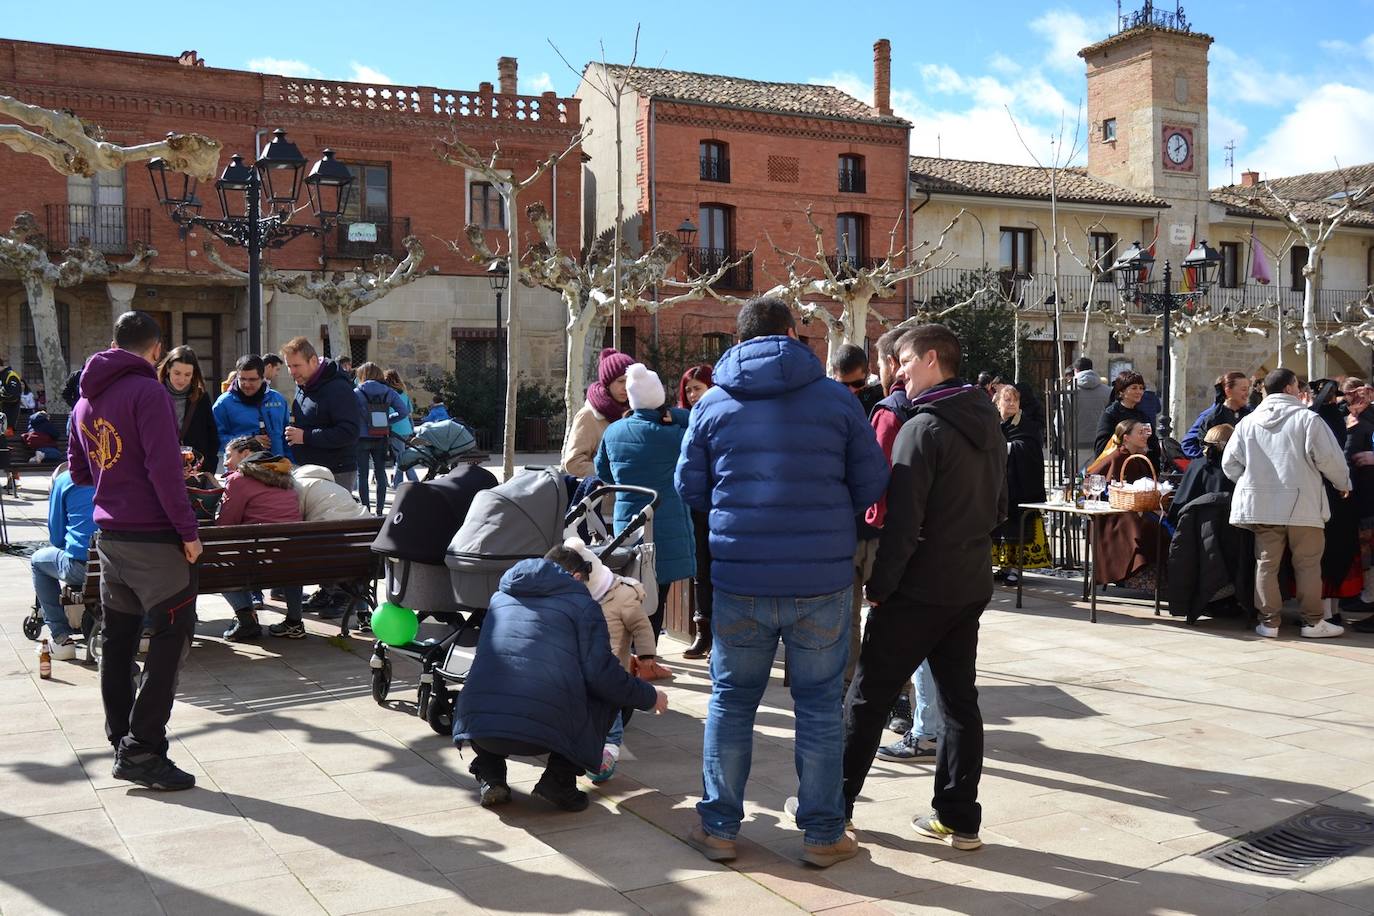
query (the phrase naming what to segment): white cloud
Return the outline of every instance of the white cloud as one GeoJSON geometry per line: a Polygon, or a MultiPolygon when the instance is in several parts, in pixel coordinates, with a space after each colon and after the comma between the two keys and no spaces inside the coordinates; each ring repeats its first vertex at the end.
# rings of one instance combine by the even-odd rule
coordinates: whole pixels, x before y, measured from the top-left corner
{"type": "Polygon", "coordinates": [[[1244,168],[1248,148],[1246,142],[1249,135],[1249,127],[1241,121],[1212,106],[1208,111],[1209,133],[1209,180],[1211,185],[1218,186],[1232,182],[1232,169],[1226,165],[1226,145],[1234,140],[1236,146],[1234,168],[1234,174],[1238,175],[1244,168]]]}
{"type": "Polygon", "coordinates": [[[1084,64],[1078,55],[1079,50],[1105,38],[1114,31],[1111,19],[1099,17],[1087,18],[1071,11],[1061,9],[1048,11],[1030,22],[1030,29],[1048,42],[1049,48],[1044,59],[1047,65],[1059,71],[1082,73],[1084,64]]]}
{"type": "Polygon", "coordinates": [[[1311,81],[1303,77],[1270,69],[1254,59],[1240,55],[1228,47],[1219,44],[1212,47],[1212,95],[1234,102],[1268,105],[1283,105],[1302,98],[1312,91],[1311,81]]]}
{"type": "Polygon", "coordinates": [[[1355,47],[1345,40],[1335,39],[1333,40],[1324,40],[1318,42],[1319,47],[1330,52],[1344,54],[1352,52],[1355,47]]]}
{"type": "Polygon", "coordinates": [[[1374,33],[1372,33],[1361,42],[1361,48],[1363,52],[1370,60],[1374,60],[1374,33]]]}
{"type": "Polygon", "coordinates": [[[252,71],[294,77],[318,77],[322,75],[318,70],[304,61],[289,59],[281,59],[270,57],[262,57],[249,60],[246,67],[252,71]]]}
{"type": "Polygon", "coordinates": [[[541,72],[531,78],[520,78],[520,94],[535,95],[554,90],[554,85],[551,75],[547,72],[541,72]]]}
{"type": "Polygon", "coordinates": [[[376,84],[393,85],[397,82],[384,73],[374,68],[356,61],[350,61],[351,74],[347,79],[354,82],[363,82],[376,84]]]}
{"type": "Polygon", "coordinates": [[[1329,83],[1321,86],[1297,104],[1261,142],[1255,150],[1242,155],[1244,167],[1257,169],[1267,176],[1280,176],[1333,169],[1337,164],[1352,165],[1368,162],[1374,149],[1374,90],[1337,83],[1329,83]]]}

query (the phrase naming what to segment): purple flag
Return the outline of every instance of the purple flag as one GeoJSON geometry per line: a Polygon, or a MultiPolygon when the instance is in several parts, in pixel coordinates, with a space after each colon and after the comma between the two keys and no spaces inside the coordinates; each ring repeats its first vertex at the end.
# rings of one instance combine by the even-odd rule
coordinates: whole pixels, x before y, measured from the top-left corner
{"type": "Polygon", "coordinates": [[[1250,236],[1251,258],[1251,278],[1263,285],[1270,285],[1273,281],[1273,270],[1262,247],[1258,242],[1253,231],[1250,236]]]}

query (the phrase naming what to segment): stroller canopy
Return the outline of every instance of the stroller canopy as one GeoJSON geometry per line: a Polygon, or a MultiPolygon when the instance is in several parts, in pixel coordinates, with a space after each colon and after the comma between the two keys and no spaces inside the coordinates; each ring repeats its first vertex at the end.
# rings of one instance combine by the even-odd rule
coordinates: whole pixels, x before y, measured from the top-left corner
{"type": "Polygon", "coordinates": [[[406,470],[423,463],[428,464],[446,459],[451,459],[476,448],[476,441],[472,432],[464,424],[451,420],[441,420],[434,422],[421,424],[417,429],[412,441],[400,456],[399,462],[401,469],[406,470]]]}
{"type": "Polygon", "coordinates": [[[474,496],[465,521],[454,536],[448,548],[446,561],[451,568],[460,568],[465,561],[499,561],[508,566],[518,559],[541,556],[562,539],[568,499],[567,489],[557,468],[541,468],[522,471],[509,480],[491,489],[481,491],[474,496]]]}

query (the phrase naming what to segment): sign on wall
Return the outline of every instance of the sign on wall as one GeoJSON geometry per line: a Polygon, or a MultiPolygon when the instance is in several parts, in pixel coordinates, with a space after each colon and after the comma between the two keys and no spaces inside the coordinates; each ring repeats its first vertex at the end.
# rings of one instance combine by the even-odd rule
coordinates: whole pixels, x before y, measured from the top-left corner
{"type": "Polygon", "coordinates": [[[361,222],[355,222],[348,225],[348,242],[365,242],[372,243],[377,241],[377,228],[375,223],[361,222]]]}

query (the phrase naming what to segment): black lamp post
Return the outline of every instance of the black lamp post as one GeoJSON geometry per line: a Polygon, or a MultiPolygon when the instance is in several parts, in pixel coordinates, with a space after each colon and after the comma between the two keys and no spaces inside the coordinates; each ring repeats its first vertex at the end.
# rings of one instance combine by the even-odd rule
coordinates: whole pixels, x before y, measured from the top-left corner
{"type": "Polygon", "coordinates": [[[1170,414],[1171,336],[1170,315],[1176,303],[1195,302],[1204,296],[1223,258],[1203,240],[1183,260],[1183,269],[1195,271],[1191,290],[1176,292],[1172,289],[1172,269],[1169,261],[1165,261],[1161,291],[1149,291],[1150,277],[1156,258],[1136,242],[1121,254],[1111,268],[1123,302],[1137,302],[1148,306],[1151,311],[1162,311],[1163,357],[1160,385],[1162,406],[1157,432],[1160,439],[1169,438],[1172,432],[1170,414]]]}
{"type": "Polygon", "coordinates": [[[264,247],[278,248],[301,235],[321,236],[341,218],[346,208],[353,179],[346,166],[334,158],[334,151],[328,148],[304,177],[307,160],[281,129],[277,129],[252,166],[246,165],[240,155],[234,155],[215,184],[223,218],[201,217],[202,202],[195,196],[196,180],[174,171],[161,157],[147,163],[157,198],[185,238],[192,226],[202,226],[228,245],[247,248],[249,258],[249,351],[258,355],[262,349],[262,311],[259,261],[264,247]],[[319,225],[290,224],[302,181],[306,185],[310,206],[319,225]],[[268,215],[262,216],[262,204],[266,204],[268,215]]]}
{"type": "Polygon", "coordinates": [[[496,302],[497,356],[496,360],[498,376],[505,376],[502,369],[504,353],[502,330],[502,296],[509,283],[509,271],[505,259],[499,259],[492,262],[487,271],[491,289],[495,292],[496,302]]]}
{"type": "Polygon", "coordinates": [[[685,218],[675,231],[682,245],[683,250],[687,257],[687,264],[689,271],[693,262],[692,251],[694,240],[698,232],[696,225],[691,222],[690,218],[685,218]]]}

